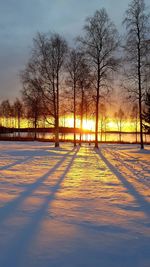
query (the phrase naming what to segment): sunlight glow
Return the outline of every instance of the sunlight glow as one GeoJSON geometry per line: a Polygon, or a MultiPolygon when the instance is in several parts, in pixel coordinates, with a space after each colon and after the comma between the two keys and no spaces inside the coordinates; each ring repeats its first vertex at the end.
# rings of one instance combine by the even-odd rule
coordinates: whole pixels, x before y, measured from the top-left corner
{"type": "MultiPolygon", "coordinates": [[[[102,121],[104,122],[99,121],[99,131],[101,131],[101,125],[103,131],[118,131],[120,122],[113,118],[108,118],[107,121],[102,121]]],[[[121,128],[122,132],[135,132],[136,128],[136,126],[135,121],[133,121],[128,119],[121,121],[121,128]]],[[[73,128],[74,126],[74,120],[73,116],[67,115],[69,116],[61,116],[59,125],[62,127],[68,127],[73,128]]],[[[82,130],[95,131],[95,119],[84,118],[83,121],[83,125],[82,130]]],[[[18,127],[18,123],[16,118],[4,119],[6,118],[1,118],[1,125],[5,126],[6,127],[16,128],[18,127]]],[[[25,118],[21,118],[20,123],[20,128],[30,128],[34,127],[34,125],[32,121],[25,118]]],[[[42,128],[47,127],[45,128],[53,127],[52,124],[50,124],[42,119],[40,119],[38,123],[38,127],[42,128]]],[[[81,122],[79,117],[77,117],[76,120],[76,128],[80,128],[81,126],[81,122]]],[[[49,121],[53,122],[51,118],[48,118],[48,122],[49,121]]],[[[137,126],[138,128],[138,132],[139,130],[139,122],[137,126]]]]}
{"type": "MultiPolygon", "coordinates": [[[[95,127],[95,121],[91,119],[83,119],[83,130],[85,130],[94,131],[95,127]]],[[[74,121],[73,117],[68,117],[67,116],[65,125],[68,127],[74,127],[74,121]]],[[[81,124],[80,126],[81,123],[79,118],[77,118],[76,121],[76,127],[79,128],[80,128],[81,124]]]]}
{"type": "Polygon", "coordinates": [[[94,131],[95,127],[95,123],[94,120],[90,119],[84,119],[83,122],[83,129],[87,130],[94,131]]]}

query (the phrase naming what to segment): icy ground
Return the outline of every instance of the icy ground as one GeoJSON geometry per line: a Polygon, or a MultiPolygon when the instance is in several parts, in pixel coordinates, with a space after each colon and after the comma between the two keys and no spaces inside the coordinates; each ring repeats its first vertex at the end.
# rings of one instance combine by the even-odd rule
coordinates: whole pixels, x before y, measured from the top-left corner
{"type": "Polygon", "coordinates": [[[86,145],[75,148],[70,144],[62,144],[61,148],[55,149],[50,143],[10,142],[0,142],[0,258],[0,267],[150,267],[150,146],[141,152],[138,146],[128,145],[102,145],[98,151],[91,146],[86,145]]]}

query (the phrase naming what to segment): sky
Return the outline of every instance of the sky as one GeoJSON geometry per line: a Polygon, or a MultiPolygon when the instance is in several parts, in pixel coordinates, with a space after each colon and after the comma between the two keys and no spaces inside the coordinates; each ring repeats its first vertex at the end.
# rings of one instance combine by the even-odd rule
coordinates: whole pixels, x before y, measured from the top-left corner
{"type": "MultiPolygon", "coordinates": [[[[69,41],[73,40],[77,35],[81,34],[86,17],[94,15],[95,10],[100,9],[104,7],[113,21],[121,34],[122,28],[122,21],[124,14],[129,2],[128,0],[4,0],[0,0],[0,101],[8,98],[13,101],[18,96],[22,86],[20,81],[19,74],[25,67],[30,55],[32,47],[33,39],[36,35],[37,32],[57,32],[64,36],[69,41]]],[[[148,4],[150,0],[146,0],[148,4]]]]}

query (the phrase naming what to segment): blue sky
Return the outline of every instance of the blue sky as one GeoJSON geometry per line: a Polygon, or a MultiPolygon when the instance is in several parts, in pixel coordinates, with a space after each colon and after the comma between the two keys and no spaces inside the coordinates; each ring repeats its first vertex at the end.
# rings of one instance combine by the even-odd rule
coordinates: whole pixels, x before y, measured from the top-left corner
{"type": "MultiPolygon", "coordinates": [[[[107,12],[118,28],[120,34],[122,30],[121,22],[125,11],[129,2],[128,0],[54,0],[0,0],[0,100],[7,98],[14,99],[18,94],[21,88],[21,84],[19,80],[19,73],[24,67],[29,57],[32,45],[32,40],[38,31],[41,32],[49,32],[47,31],[57,32],[63,35],[66,39],[70,41],[79,34],[80,34],[86,17],[93,15],[96,9],[106,8],[107,12]]],[[[148,5],[149,0],[145,1],[148,5]]]]}

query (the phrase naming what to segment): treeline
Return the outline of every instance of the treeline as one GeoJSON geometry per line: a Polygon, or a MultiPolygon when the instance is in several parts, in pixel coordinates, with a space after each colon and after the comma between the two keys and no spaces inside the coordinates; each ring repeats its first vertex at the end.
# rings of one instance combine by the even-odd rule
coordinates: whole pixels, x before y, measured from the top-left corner
{"type": "MultiPolygon", "coordinates": [[[[33,41],[33,45],[32,54],[25,69],[21,73],[21,80],[23,85],[22,94],[23,103],[26,108],[26,116],[32,119],[35,129],[37,128],[38,122],[41,118],[55,128],[55,147],[59,146],[59,129],[60,117],[63,115],[73,113],[74,119],[74,129],[76,129],[76,118],[80,116],[81,129],[83,125],[83,119],[85,116],[95,118],[95,147],[98,147],[98,136],[100,117],[107,118],[104,111],[112,92],[112,85],[117,73],[117,79],[120,79],[121,89],[127,92],[128,103],[132,102],[134,118],[140,123],[140,136],[141,148],[143,148],[143,125],[146,124],[145,129],[149,132],[150,114],[150,91],[149,87],[150,77],[150,18],[148,14],[143,0],[132,0],[127,9],[123,23],[125,26],[125,31],[124,38],[121,40],[116,27],[109,17],[105,9],[97,10],[94,15],[86,19],[82,35],[77,37],[73,47],[70,47],[65,39],[58,34],[50,34],[38,33],[33,41]]],[[[22,105],[21,101],[17,100],[14,104],[15,115],[19,127],[22,105]]],[[[114,116],[118,119],[118,123],[121,133],[121,124],[124,114],[121,106],[114,116]]],[[[76,133],[74,130],[74,146],[76,146],[76,133]]],[[[5,118],[6,120],[9,108],[5,107],[6,111],[5,118]]],[[[7,106],[6,103],[2,103],[1,106],[7,106]]]]}

